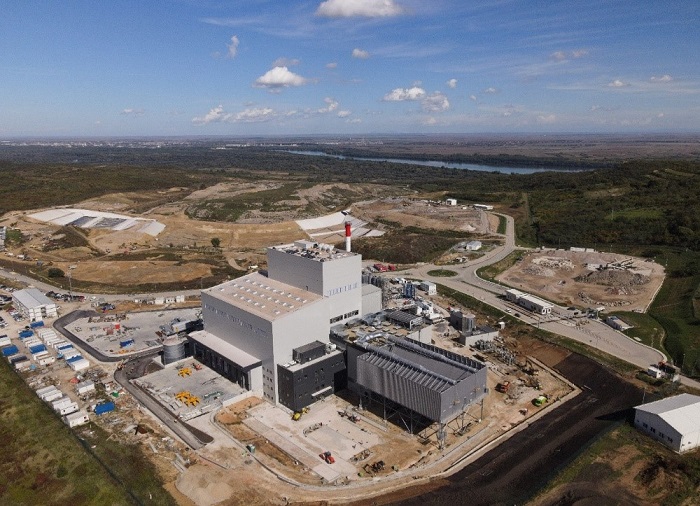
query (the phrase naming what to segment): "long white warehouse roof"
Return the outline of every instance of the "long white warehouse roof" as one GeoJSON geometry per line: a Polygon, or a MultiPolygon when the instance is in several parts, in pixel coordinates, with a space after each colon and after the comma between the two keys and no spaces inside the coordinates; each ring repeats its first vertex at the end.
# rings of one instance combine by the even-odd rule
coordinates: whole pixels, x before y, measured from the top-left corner
{"type": "Polygon", "coordinates": [[[40,291],[36,288],[26,288],[26,289],[15,291],[12,295],[20,304],[27,308],[34,308],[44,306],[55,305],[55,302],[48,298],[40,291]]]}
{"type": "Polygon", "coordinates": [[[657,415],[681,434],[685,434],[700,430],[700,396],[685,393],[676,396],[670,397],[638,406],[634,409],[644,412],[657,415]]]}

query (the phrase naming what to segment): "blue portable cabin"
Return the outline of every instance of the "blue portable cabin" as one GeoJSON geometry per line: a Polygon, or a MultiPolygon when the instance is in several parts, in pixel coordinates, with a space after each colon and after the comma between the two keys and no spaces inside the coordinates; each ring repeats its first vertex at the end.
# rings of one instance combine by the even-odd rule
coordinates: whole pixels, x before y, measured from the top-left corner
{"type": "Polygon", "coordinates": [[[20,339],[24,339],[30,337],[34,335],[34,333],[32,330],[26,329],[25,330],[21,330],[19,333],[19,337],[20,339]]]}
{"type": "Polygon", "coordinates": [[[113,411],[115,409],[115,405],[114,402],[109,401],[111,402],[106,402],[96,405],[94,409],[94,413],[97,415],[101,415],[105,413],[113,411]]]}
{"type": "Polygon", "coordinates": [[[70,363],[75,362],[79,360],[81,360],[84,358],[80,355],[76,355],[66,359],[67,364],[68,363],[70,363]]]}
{"type": "Polygon", "coordinates": [[[32,355],[36,354],[40,352],[47,351],[46,345],[42,344],[37,344],[39,345],[32,346],[28,349],[32,355]]]}
{"type": "Polygon", "coordinates": [[[35,328],[42,327],[44,326],[44,322],[40,320],[41,321],[36,321],[32,322],[29,324],[30,328],[34,329],[35,328]]]}
{"type": "Polygon", "coordinates": [[[2,348],[1,352],[4,357],[10,357],[17,354],[19,351],[18,347],[16,345],[13,345],[2,348]]]}

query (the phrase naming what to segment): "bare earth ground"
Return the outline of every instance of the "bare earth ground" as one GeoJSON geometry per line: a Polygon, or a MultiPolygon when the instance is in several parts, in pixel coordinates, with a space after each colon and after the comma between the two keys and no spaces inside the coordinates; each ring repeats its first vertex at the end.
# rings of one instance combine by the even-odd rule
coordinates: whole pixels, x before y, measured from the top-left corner
{"type": "Polygon", "coordinates": [[[628,310],[645,311],[661,285],[665,276],[663,266],[647,260],[618,254],[597,252],[591,253],[574,252],[561,250],[525,252],[522,260],[496,278],[511,286],[563,304],[590,307],[603,306],[628,310]],[[620,270],[612,269],[598,272],[587,269],[586,264],[604,265],[610,263],[622,263],[628,268],[620,270]],[[581,282],[574,279],[581,276],[587,276],[592,282],[581,282]]]}
{"type": "Polygon", "coordinates": [[[481,213],[470,206],[463,209],[462,205],[452,206],[432,204],[423,200],[400,198],[394,198],[363,202],[353,205],[353,213],[370,222],[379,219],[399,223],[404,227],[412,226],[426,229],[447,230],[459,230],[470,232],[484,233],[488,231],[488,224],[483,222],[481,213]]]}

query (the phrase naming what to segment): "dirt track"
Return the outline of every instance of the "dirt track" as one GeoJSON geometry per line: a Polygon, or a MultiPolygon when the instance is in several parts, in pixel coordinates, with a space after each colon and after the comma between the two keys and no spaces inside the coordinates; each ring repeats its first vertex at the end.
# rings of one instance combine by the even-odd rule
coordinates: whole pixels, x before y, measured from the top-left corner
{"type": "MultiPolygon", "coordinates": [[[[453,504],[486,505],[509,504],[522,504],[550,480],[556,473],[580,454],[583,449],[600,435],[626,419],[632,407],[641,401],[642,393],[635,387],[621,380],[611,372],[589,359],[573,353],[557,363],[548,363],[557,356],[545,347],[534,351],[533,355],[554,368],[583,389],[581,394],[528,427],[448,479],[438,481],[426,486],[406,489],[399,494],[368,501],[358,501],[355,505],[376,504],[438,505],[453,504]]],[[[625,492],[620,490],[620,499],[624,499],[625,492]]]]}

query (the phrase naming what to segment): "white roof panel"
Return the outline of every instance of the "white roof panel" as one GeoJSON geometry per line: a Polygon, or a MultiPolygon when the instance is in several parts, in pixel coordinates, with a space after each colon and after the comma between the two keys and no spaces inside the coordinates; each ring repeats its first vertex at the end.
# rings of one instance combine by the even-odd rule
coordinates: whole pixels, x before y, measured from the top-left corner
{"type": "Polygon", "coordinates": [[[685,434],[700,431],[700,396],[685,393],[680,395],[663,399],[650,403],[638,406],[634,409],[644,412],[657,415],[665,421],[680,433],[685,434]]]}

